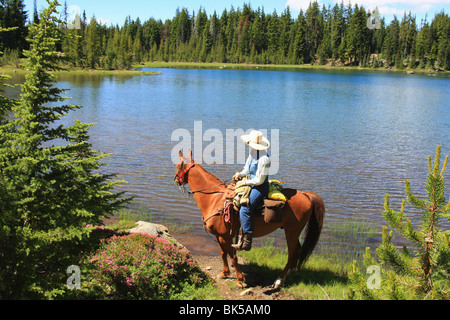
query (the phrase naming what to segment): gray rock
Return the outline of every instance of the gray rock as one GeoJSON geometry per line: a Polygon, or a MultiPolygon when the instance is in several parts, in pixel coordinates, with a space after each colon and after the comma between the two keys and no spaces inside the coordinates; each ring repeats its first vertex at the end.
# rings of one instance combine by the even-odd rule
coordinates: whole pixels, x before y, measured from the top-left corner
{"type": "Polygon", "coordinates": [[[167,227],[163,225],[146,222],[142,221],[138,221],[137,223],[137,227],[131,229],[130,232],[131,234],[138,233],[143,233],[156,236],[166,240],[173,243],[180,248],[183,249],[187,250],[187,248],[176,240],[169,232],[167,227]]]}

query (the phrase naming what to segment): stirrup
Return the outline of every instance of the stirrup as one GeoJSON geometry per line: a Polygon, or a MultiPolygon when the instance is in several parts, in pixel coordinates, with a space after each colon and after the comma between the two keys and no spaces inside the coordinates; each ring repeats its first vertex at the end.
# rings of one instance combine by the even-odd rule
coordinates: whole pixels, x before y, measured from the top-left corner
{"type": "Polygon", "coordinates": [[[249,233],[250,234],[244,234],[244,236],[242,237],[240,237],[238,244],[234,245],[232,245],[233,248],[238,251],[250,251],[252,247],[252,242],[253,234],[249,233]]]}
{"type": "Polygon", "coordinates": [[[239,236],[239,238],[238,243],[234,244],[232,244],[232,246],[236,251],[240,251],[242,247],[243,243],[242,239],[243,237],[244,236],[239,236]]]}

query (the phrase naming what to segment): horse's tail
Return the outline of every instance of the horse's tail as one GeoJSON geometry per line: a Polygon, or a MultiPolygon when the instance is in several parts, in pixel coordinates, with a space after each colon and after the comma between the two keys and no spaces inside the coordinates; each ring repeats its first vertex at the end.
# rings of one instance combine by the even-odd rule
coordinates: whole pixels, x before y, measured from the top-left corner
{"type": "Polygon", "coordinates": [[[313,213],[312,213],[308,223],[307,228],[306,236],[301,247],[301,251],[299,256],[297,268],[300,269],[307,260],[317,244],[320,236],[323,224],[324,217],[325,211],[325,206],[323,201],[321,197],[314,193],[308,191],[307,195],[311,200],[313,205],[312,206],[313,213]]]}

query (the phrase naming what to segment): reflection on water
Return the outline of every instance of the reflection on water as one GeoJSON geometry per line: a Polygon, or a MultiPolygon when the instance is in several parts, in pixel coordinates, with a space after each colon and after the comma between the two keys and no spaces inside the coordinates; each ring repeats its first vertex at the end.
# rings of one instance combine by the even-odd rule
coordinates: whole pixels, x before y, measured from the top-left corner
{"type": "MultiPolygon", "coordinates": [[[[189,233],[177,235],[195,252],[216,252],[216,244],[203,228],[199,211],[193,199],[186,199],[173,184],[174,165],[170,157],[172,149],[177,143],[170,140],[173,130],[184,128],[193,134],[194,121],[202,121],[204,131],[211,128],[220,130],[225,137],[226,129],[280,129],[280,168],[276,178],[285,182],[285,186],[315,192],[322,196],[327,206],[325,225],[347,221],[363,221],[378,227],[384,222],[381,215],[385,193],[391,194],[391,205],[399,207],[404,195],[404,179],[410,179],[413,191],[422,195],[427,172],[427,155],[433,155],[437,144],[443,144],[443,155],[450,154],[450,115],[447,108],[450,95],[449,80],[445,78],[381,73],[350,72],[160,69],[161,75],[125,77],[114,76],[68,75],[59,78],[58,87],[69,89],[66,94],[73,98],[69,103],[85,106],[64,119],[68,124],[77,119],[98,124],[90,130],[94,148],[112,154],[106,161],[105,171],[119,173],[119,178],[129,181],[123,188],[135,196],[139,210],[152,211],[155,222],[163,221],[166,216],[192,227],[189,233]]],[[[235,164],[205,165],[206,169],[224,180],[229,179],[243,165],[235,164]]],[[[331,241],[325,229],[322,244],[331,241]]]]}

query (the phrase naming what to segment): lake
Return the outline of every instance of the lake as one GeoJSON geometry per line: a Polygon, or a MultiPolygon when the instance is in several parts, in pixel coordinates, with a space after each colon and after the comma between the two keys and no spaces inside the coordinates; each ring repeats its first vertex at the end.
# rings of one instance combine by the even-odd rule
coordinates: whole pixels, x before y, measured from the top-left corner
{"type": "MultiPolygon", "coordinates": [[[[194,253],[217,253],[217,243],[204,230],[200,213],[193,199],[185,197],[173,183],[174,169],[171,154],[180,142],[171,136],[178,130],[192,134],[192,145],[194,149],[194,133],[216,132],[226,136],[227,130],[265,129],[274,140],[277,171],[273,178],[283,181],[286,187],[316,192],[324,199],[327,210],[322,244],[332,241],[327,231],[328,226],[350,221],[362,221],[380,229],[384,221],[382,214],[385,193],[391,194],[391,206],[398,209],[405,196],[404,189],[405,179],[410,179],[413,192],[424,195],[424,184],[428,170],[427,156],[434,156],[436,145],[442,144],[442,156],[450,154],[450,81],[447,77],[371,72],[326,71],[309,70],[284,71],[213,69],[143,69],[149,71],[161,71],[160,75],[126,76],[100,76],[66,75],[59,78],[58,87],[70,89],[66,94],[72,98],[71,103],[85,106],[63,120],[71,124],[75,119],[98,124],[90,130],[94,149],[113,154],[105,160],[107,172],[118,172],[118,178],[129,181],[122,189],[137,197],[133,209],[145,214],[151,212],[154,222],[171,221],[188,227],[187,231],[177,235],[194,253]]],[[[224,160],[218,164],[203,164],[207,170],[225,181],[244,166],[229,151],[224,141],[224,152],[213,156],[224,160]]],[[[193,151],[200,154],[213,142],[202,136],[202,150],[193,151]]],[[[236,150],[242,147],[240,140],[235,139],[236,150]]]]}

